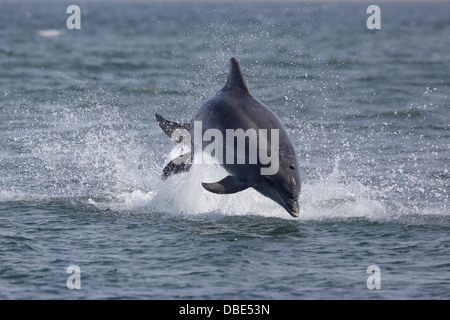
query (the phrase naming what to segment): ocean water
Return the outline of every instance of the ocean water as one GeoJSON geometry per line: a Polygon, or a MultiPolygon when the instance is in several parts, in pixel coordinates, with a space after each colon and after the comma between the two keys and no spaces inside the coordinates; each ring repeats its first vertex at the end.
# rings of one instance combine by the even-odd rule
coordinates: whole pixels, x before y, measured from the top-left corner
{"type": "Polygon", "coordinates": [[[450,299],[449,131],[450,127],[450,3],[381,3],[381,30],[369,30],[366,26],[368,3],[284,2],[240,3],[114,2],[92,1],[1,1],[0,14],[0,299],[450,299]],[[208,193],[199,183],[223,178],[224,170],[213,166],[194,166],[191,171],[162,181],[160,177],[165,164],[181,150],[162,133],[153,116],[157,112],[174,121],[188,121],[196,109],[224,85],[231,56],[239,60],[251,94],[271,108],[284,123],[296,147],[301,171],[300,218],[291,218],[279,205],[251,190],[224,196],[208,193]],[[68,5],[77,3],[81,11],[81,30],[66,28],[68,5]],[[78,265],[80,273],[67,272],[70,265],[78,265]],[[380,272],[370,273],[371,265],[378,266],[380,272]],[[68,289],[74,283],[80,284],[80,289],[68,289]],[[377,282],[379,289],[368,289],[377,282]]]}

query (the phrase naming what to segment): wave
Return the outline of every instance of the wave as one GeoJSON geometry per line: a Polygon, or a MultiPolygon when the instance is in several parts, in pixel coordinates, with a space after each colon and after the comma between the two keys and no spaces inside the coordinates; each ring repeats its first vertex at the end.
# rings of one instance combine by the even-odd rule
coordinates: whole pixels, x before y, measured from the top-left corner
{"type": "Polygon", "coordinates": [[[343,118],[344,120],[363,119],[384,118],[401,118],[401,119],[405,118],[418,117],[422,116],[422,112],[418,110],[407,108],[409,109],[401,109],[397,110],[380,112],[371,114],[360,114],[350,115],[343,118]]]}
{"type": "Polygon", "coordinates": [[[63,34],[63,31],[55,29],[47,29],[45,30],[38,30],[37,33],[39,36],[44,37],[58,37],[63,34]]]}
{"type": "Polygon", "coordinates": [[[139,87],[138,88],[134,87],[123,87],[119,89],[124,92],[131,93],[142,93],[160,95],[182,96],[187,96],[188,94],[187,92],[183,91],[166,89],[149,87],[145,88],[139,87]]]}

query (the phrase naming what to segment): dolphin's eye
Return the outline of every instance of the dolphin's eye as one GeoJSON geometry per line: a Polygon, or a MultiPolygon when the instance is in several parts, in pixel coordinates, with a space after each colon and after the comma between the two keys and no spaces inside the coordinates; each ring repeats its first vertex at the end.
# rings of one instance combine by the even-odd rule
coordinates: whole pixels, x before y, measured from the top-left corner
{"type": "Polygon", "coordinates": [[[295,170],[295,166],[293,165],[289,165],[289,168],[293,170],[295,170]]]}

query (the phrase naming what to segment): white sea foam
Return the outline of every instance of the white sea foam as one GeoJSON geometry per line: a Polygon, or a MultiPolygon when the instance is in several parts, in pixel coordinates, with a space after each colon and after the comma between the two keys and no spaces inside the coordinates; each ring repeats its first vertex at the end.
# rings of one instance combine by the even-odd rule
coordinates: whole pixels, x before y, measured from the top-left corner
{"type": "MultiPolygon", "coordinates": [[[[91,202],[98,207],[121,211],[152,212],[162,212],[172,214],[196,215],[200,214],[241,215],[255,215],[293,219],[285,210],[269,198],[263,196],[251,188],[239,193],[227,195],[219,195],[208,192],[201,186],[201,182],[213,182],[221,179],[228,174],[221,166],[207,165],[193,165],[189,172],[169,177],[166,181],[154,181],[154,191],[135,190],[117,193],[105,202],[99,203],[91,202]]],[[[334,169],[329,175],[319,180],[304,183],[300,197],[300,221],[311,220],[320,220],[332,218],[351,218],[360,217],[375,220],[388,218],[390,214],[388,206],[377,191],[351,178],[347,178],[339,169],[337,160],[334,169]]]]}
{"type": "Polygon", "coordinates": [[[39,36],[44,37],[57,37],[63,34],[63,31],[55,29],[48,29],[46,30],[38,30],[37,33],[39,36]]]}
{"type": "Polygon", "coordinates": [[[306,185],[302,193],[303,215],[305,219],[347,218],[356,217],[362,217],[372,219],[384,218],[389,215],[387,205],[379,191],[361,183],[353,178],[347,177],[345,173],[340,170],[338,160],[336,162],[333,171],[327,176],[319,180],[306,185]]]}

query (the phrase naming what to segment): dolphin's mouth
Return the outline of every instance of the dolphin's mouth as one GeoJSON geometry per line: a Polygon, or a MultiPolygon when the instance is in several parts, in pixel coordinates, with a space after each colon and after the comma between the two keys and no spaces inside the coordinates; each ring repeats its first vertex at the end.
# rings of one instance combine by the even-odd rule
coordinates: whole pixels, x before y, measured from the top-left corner
{"type": "Polygon", "coordinates": [[[299,217],[299,212],[297,211],[289,211],[289,214],[294,217],[296,218],[299,217]]]}
{"type": "Polygon", "coordinates": [[[294,200],[289,200],[285,202],[285,208],[291,216],[297,218],[299,215],[299,205],[298,201],[294,200]]]}

